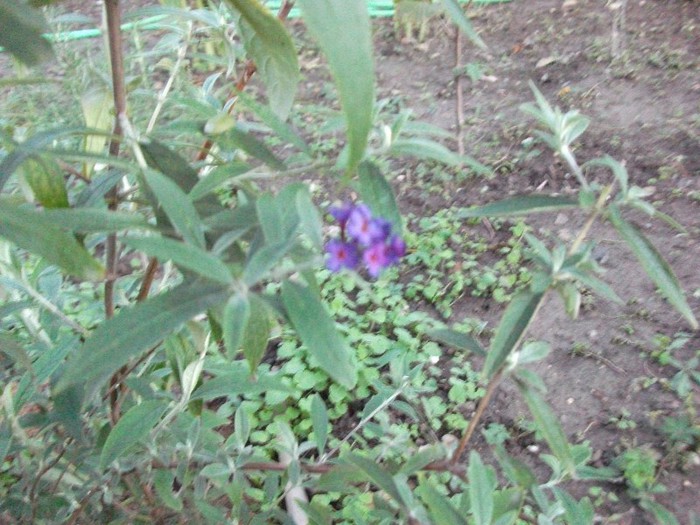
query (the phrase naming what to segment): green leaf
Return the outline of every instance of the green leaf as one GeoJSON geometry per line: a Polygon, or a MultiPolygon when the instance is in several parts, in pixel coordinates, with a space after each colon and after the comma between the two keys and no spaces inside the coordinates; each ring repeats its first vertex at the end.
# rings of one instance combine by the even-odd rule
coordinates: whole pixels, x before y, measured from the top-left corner
{"type": "Polygon", "coordinates": [[[462,7],[456,0],[442,0],[445,9],[448,14],[457,27],[476,45],[482,49],[486,50],[487,46],[475,31],[470,21],[466,16],[462,7]]]}
{"type": "Polygon", "coordinates": [[[272,325],[271,315],[267,304],[258,296],[253,294],[248,297],[250,312],[245,328],[242,343],[243,353],[250,367],[251,374],[254,374],[263,357],[266,350],[272,325]]]}
{"type": "Polygon", "coordinates": [[[358,190],[363,201],[370,207],[374,214],[384,218],[391,223],[395,232],[399,234],[402,232],[403,228],[401,215],[398,208],[393,190],[377,165],[373,162],[365,161],[358,166],[359,182],[358,190]]]}
{"type": "Polygon", "coordinates": [[[326,406],[322,398],[317,394],[315,394],[311,403],[311,414],[313,431],[316,444],[319,454],[323,454],[327,442],[328,434],[328,428],[329,420],[326,406]]]}
{"type": "Polygon", "coordinates": [[[293,130],[291,126],[281,119],[272,111],[267,107],[260,104],[251,96],[241,90],[237,95],[240,104],[249,109],[259,117],[261,121],[265,124],[280,138],[285,142],[293,145],[308,157],[313,156],[308,146],[300,136],[293,130]]]}
{"type": "Polygon", "coordinates": [[[292,106],[300,76],[296,50],[293,42],[281,21],[273,15],[257,0],[227,0],[241,15],[242,19],[238,21],[239,30],[246,50],[253,60],[266,87],[267,95],[271,108],[280,119],[286,120],[292,106]]]}
{"type": "Polygon", "coordinates": [[[416,138],[399,138],[392,143],[390,150],[394,154],[399,155],[410,156],[422,159],[433,160],[451,166],[469,166],[476,174],[485,175],[492,175],[492,170],[477,161],[471,157],[465,155],[461,156],[453,152],[441,144],[430,139],[416,138]]]}
{"type": "Polygon", "coordinates": [[[366,2],[341,0],[299,0],[305,22],[309,31],[318,41],[327,59],[339,92],[341,105],[347,122],[349,153],[346,170],[349,174],[363,158],[372,124],[375,98],[375,79],[373,59],[373,49],[370,19],[366,2]]]}
{"type": "Polygon", "coordinates": [[[79,278],[91,280],[101,280],[104,276],[104,269],[76,240],[72,235],[64,231],[55,225],[40,212],[29,209],[0,202],[0,235],[11,241],[19,247],[42,257],[52,264],[56,264],[69,274],[79,278]]]}
{"type": "Polygon", "coordinates": [[[568,441],[556,416],[549,406],[538,392],[524,383],[518,381],[518,387],[526,402],[533,417],[537,429],[542,435],[547,442],[552,451],[562,464],[565,470],[572,475],[575,473],[575,466],[568,441]]]}
{"type": "Polygon", "coordinates": [[[567,492],[557,487],[553,487],[552,490],[555,496],[565,509],[566,523],[570,525],[593,525],[595,512],[593,506],[587,497],[578,502],[567,492]]]}
{"type": "Polygon", "coordinates": [[[479,454],[475,451],[471,451],[470,456],[468,469],[469,487],[469,494],[471,505],[471,511],[477,525],[490,525],[493,514],[493,493],[495,486],[490,477],[486,467],[483,463],[479,454]]]}
{"type": "Polygon", "coordinates": [[[608,284],[587,272],[579,269],[580,268],[566,268],[564,271],[569,274],[577,280],[584,286],[588,288],[592,291],[605,298],[619,304],[624,304],[624,302],[608,284]]]}
{"type": "Polygon", "coordinates": [[[224,342],[226,349],[228,359],[234,359],[243,342],[245,330],[251,314],[251,307],[247,296],[237,293],[230,298],[224,310],[222,322],[224,342]]]}
{"type": "Polygon", "coordinates": [[[115,212],[96,208],[76,208],[74,209],[54,209],[46,210],[40,214],[56,226],[70,231],[79,233],[116,232],[128,229],[153,229],[142,216],[132,213],[115,212]]]}
{"type": "Polygon", "coordinates": [[[243,280],[246,285],[251,286],[260,281],[284,256],[288,251],[290,247],[290,242],[283,242],[271,245],[267,245],[254,252],[246,263],[243,275],[243,280]]]}
{"type": "Polygon", "coordinates": [[[401,467],[399,471],[402,474],[406,476],[411,476],[422,469],[426,466],[434,462],[445,459],[445,450],[441,445],[435,444],[422,446],[417,452],[411,454],[405,463],[401,467]]]}
{"type": "Polygon", "coordinates": [[[355,453],[350,452],[343,455],[342,459],[347,463],[359,469],[365,475],[367,479],[382,490],[389,496],[395,500],[400,506],[403,501],[392,475],[381,469],[375,460],[371,460],[365,457],[355,453]]]}
{"type": "Polygon", "coordinates": [[[198,181],[188,194],[192,201],[196,201],[207,195],[223,184],[236,177],[251,170],[251,166],[244,162],[233,161],[217,167],[204,177],[198,181]]]}
{"type": "Polygon", "coordinates": [[[499,444],[495,448],[496,456],[505,476],[514,484],[523,489],[528,490],[531,486],[536,485],[538,481],[533,471],[523,462],[509,455],[503,446],[499,444]]]}
{"type": "Polygon", "coordinates": [[[285,164],[280,160],[276,156],[263,142],[247,132],[236,127],[226,132],[225,137],[231,141],[234,145],[253,157],[256,158],[275,170],[282,171],[286,169],[285,164]]]}
{"type": "Polygon", "coordinates": [[[148,185],[155,195],[159,205],[164,211],[170,221],[186,242],[200,248],[205,248],[204,232],[205,228],[192,202],[184,191],[172,180],[158,172],[149,170],[143,173],[148,185]]]}
{"type": "Polygon", "coordinates": [[[571,199],[567,197],[542,195],[523,195],[488,204],[483,206],[460,210],[458,214],[459,218],[516,216],[532,213],[557,211],[565,209],[569,209],[578,208],[578,203],[575,199],[571,199]]]}
{"type": "Polygon", "coordinates": [[[435,489],[429,481],[423,481],[416,491],[427,506],[433,523],[443,525],[467,525],[467,521],[447,498],[435,489]]]}
{"type": "Polygon", "coordinates": [[[662,505],[654,501],[647,497],[640,499],[640,506],[652,515],[658,525],[680,525],[676,517],[666,508],[662,505]]]}
{"type": "Polygon", "coordinates": [[[146,237],[124,237],[120,240],[128,246],[163,261],[170,260],[178,266],[192,271],[204,277],[227,285],[233,282],[233,278],[225,263],[209,253],[194,246],[172,239],[154,236],[146,237]]]}
{"type": "Polygon", "coordinates": [[[173,491],[173,485],[175,478],[175,473],[169,470],[162,469],[158,469],[153,472],[154,487],[157,494],[165,505],[171,509],[177,511],[181,511],[183,507],[182,499],[176,496],[173,491]]]}
{"type": "Polygon", "coordinates": [[[515,296],[504,313],[491,342],[482,373],[488,379],[494,376],[508,358],[510,354],[516,347],[532,320],[540,304],[544,294],[531,291],[524,291],[515,296]]]}
{"type": "Polygon", "coordinates": [[[0,352],[6,355],[19,366],[34,374],[31,360],[25,349],[15,340],[8,334],[0,333],[0,352]]]}
{"type": "MultiPolygon", "coordinates": [[[[114,105],[114,100],[111,91],[107,89],[99,89],[85,93],[80,100],[86,127],[101,130],[107,133],[111,132],[114,119],[113,115],[114,105]]],[[[86,152],[95,153],[102,153],[105,147],[107,140],[107,135],[104,134],[100,135],[86,135],[84,139],[84,148],[86,152]]],[[[83,169],[83,175],[89,178],[95,163],[89,163],[85,162],[83,169]]]]}
{"type": "Polygon", "coordinates": [[[609,217],[612,224],[631,249],[648,275],[656,285],[661,293],[677,311],[683,315],[695,331],[699,328],[698,321],[687,303],[682,289],[673,271],[665,260],[648,239],[636,228],[622,218],[617,207],[611,206],[609,210],[609,217]]]}
{"type": "Polygon", "coordinates": [[[191,396],[191,400],[198,400],[196,399],[208,400],[220,397],[227,397],[245,394],[255,395],[272,391],[291,394],[292,390],[287,386],[277,377],[266,375],[255,378],[252,378],[248,369],[242,369],[234,373],[223,374],[208,380],[198,387],[191,396]]]}
{"type": "Polygon", "coordinates": [[[34,196],[35,200],[45,208],[67,208],[69,204],[64,177],[60,172],[54,162],[50,159],[43,157],[39,157],[34,159],[29,159],[21,168],[25,180],[31,189],[34,196]]]}
{"type": "Polygon", "coordinates": [[[307,185],[304,185],[296,194],[295,202],[296,206],[296,210],[300,220],[300,231],[306,234],[313,244],[317,251],[321,251],[323,247],[323,221],[312,199],[307,185]]]}
{"type": "Polygon", "coordinates": [[[117,315],[100,325],[93,334],[69,360],[56,388],[59,390],[78,383],[98,383],[103,381],[114,373],[132,357],[139,355],[161,341],[185,322],[212,307],[224,302],[230,294],[228,288],[218,284],[198,281],[184,283],[160,295],[148,299],[132,307],[122,309],[117,315]]]}
{"type": "Polygon", "coordinates": [[[133,407],[123,415],[110,432],[106,440],[100,456],[99,468],[104,471],[111,463],[126,453],[150,432],[156,425],[167,408],[167,403],[162,400],[150,400],[133,407]]]}
{"type": "Polygon", "coordinates": [[[282,300],[288,316],[298,335],[311,354],[318,362],[320,367],[331,377],[339,383],[349,389],[355,386],[357,379],[357,372],[350,355],[350,350],[337,331],[334,323],[324,306],[309,288],[300,285],[286,280],[282,285],[282,300]]]}
{"type": "Polygon", "coordinates": [[[174,182],[183,192],[187,193],[191,191],[199,181],[197,171],[192,168],[186,159],[181,156],[164,145],[154,140],[141,143],[140,148],[149,167],[165,175],[174,182]]]}
{"type": "Polygon", "coordinates": [[[16,0],[0,0],[0,45],[28,66],[32,66],[52,57],[53,53],[50,43],[43,37],[43,33],[49,30],[41,11],[16,0]]]}
{"type": "Polygon", "coordinates": [[[449,347],[468,352],[472,352],[481,356],[486,356],[487,352],[473,336],[453,329],[436,329],[426,332],[427,336],[449,347]]]}
{"type": "Polygon", "coordinates": [[[60,138],[76,134],[86,133],[91,131],[81,127],[69,128],[62,127],[62,128],[47,130],[36,134],[22,143],[16,145],[15,149],[10,152],[0,163],[0,190],[2,190],[8,179],[21,164],[29,158],[36,157],[44,148],[60,138]]]}

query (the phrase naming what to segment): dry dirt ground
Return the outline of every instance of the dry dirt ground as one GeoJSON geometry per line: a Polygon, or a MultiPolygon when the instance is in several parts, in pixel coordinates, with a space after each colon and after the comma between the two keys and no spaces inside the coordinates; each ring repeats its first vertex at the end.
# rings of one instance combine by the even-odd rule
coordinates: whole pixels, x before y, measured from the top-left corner
{"type": "MultiPolygon", "coordinates": [[[[473,20],[490,49],[486,54],[466,45],[459,62],[481,64],[483,79],[463,81],[464,134],[466,151],[499,171],[492,179],[473,178],[460,182],[446,181],[443,193],[428,193],[412,185],[397,183],[396,187],[402,209],[428,215],[444,206],[468,206],[522,193],[568,193],[576,186],[565,167],[549,153],[528,158],[521,142],[532,136],[532,123],[517,107],[533,99],[527,84],[532,79],[549,100],[565,109],[578,108],[593,121],[576,149],[580,162],[607,154],[626,163],[633,184],[655,191],[652,199],[688,229],[686,236],[642,214],[635,221],[669,260],[686,290],[693,310],[700,314],[700,273],[697,266],[700,247],[700,2],[684,0],[652,1],[629,0],[622,17],[604,1],[518,0],[511,3],[472,8],[473,20]],[[613,27],[622,27],[615,37],[613,27]]],[[[688,523],[688,511],[700,512],[700,467],[696,450],[680,465],[670,456],[664,436],[658,430],[663,417],[683,414],[683,403],[661,383],[675,373],[671,368],[658,366],[650,357],[656,337],[690,330],[681,317],[660,298],[634,258],[605,223],[592,230],[592,237],[600,243],[605,277],[628,303],[622,307],[597,298],[586,305],[575,323],[566,318],[560,300],[552,295],[535,323],[533,336],[550,342],[554,351],[537,367],[549,389],[547,397],[559,415],[571,440],[590,440],[597,459],[604,464],[630,446],[646,446],[659,457],[658,479],[669,491],[656,499],[674,511],[682,523],[688,523]],[[620,430],[628,419],[635,422],[634,428],[620,430]]],[[[384,97],[403,97],[419,118],[453,130],[456,121],[453,32],[436,20],[431,26],[431,34],[424,43],[399,42],[388,25],[379,27],[376,39],[380,91],[384,97]]],[[[505,384],[485,418],[514,429],[526,411],[514,388],[505,384]]],[[[574,214],[553,214],[528,221],[539,234],[571,239],[586,218],[574,214]]],[[[604,487],[618,494],[622,501],[606,506],[612,523],[646,523],[646,518],[617,485],[604,487]]],[[[464,297],[455,307],[454,321],[466,317],[496,319],[490,302],[464,297]]],[[[677,355],[687,361],[700,349],[700,337],[695,333],[677,355]]],[[[526,439],[510,441],[510,449],[528,456],[526,439]]],[[[695,384],[691,410],[697,411],[698,388],[695,384]]]]}

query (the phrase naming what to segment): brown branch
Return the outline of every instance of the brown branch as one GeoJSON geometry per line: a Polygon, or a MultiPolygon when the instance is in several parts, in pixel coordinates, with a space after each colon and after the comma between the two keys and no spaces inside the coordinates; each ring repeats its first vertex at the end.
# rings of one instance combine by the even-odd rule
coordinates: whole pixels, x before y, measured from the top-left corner
{"type": "MultiPolygon", "coordinates": [[[[237,93],[243,91],[258,69],[253,59],[249,59],[246,63],[244,70],[237,81],[231,97],[235,97],[237,93]]],[[[278,19],[282,21],[286,20],[294,4],[294,0],[285,0],[282,4],[277,15],[278,19]]],[[[206,139],[199,151],[196,160],[201,161],[205,160],[209,153],[213,145],[212,139],[206,139]]],[[[235,107],[235,102],[229,106],[228,113],[231,114],[235,107]]]]}
{"type": "Polygon", "coordinates": [[[450,461],[450,464],[454,465],[458,463],[478,424],[485,410],[488,405],[493,394],[500,381],[502,374],[502,369],[494,375],[489,382],[485,394],[481,399],[465,433],[463,435],[450,461]]]}
{"type": "MultiPolygon", "coordinates": [[[[121,10],[119,0],[105,0],[106,21],[109,45],[109,53],[112,76],[112,87],[115,111],[115,119],[112,138],[109,145],[109,155],[115,157],[119,155],[120,144],[123,131],[121,122],[126,115],[126,94],[123,43],[121,28],[121,10]]],[[[117,247],[116,234],[109,234],[106,243],[106,277],[104,293],[105,315],[108,319],[114,316],[114,290],[116,278],[117,254],[117,247]]],[[[110,419],[113,425],[119,420],[120,414],[117,402],[119,392],[115,390],[110,397],[110,419]]],[[[110,210],[116,210],[118,206],[118,189],[116,185],[107,193],[108,206],[110,210]]],[[[111,384],[118,380],[118,373],[111,378],[111,384]]]]}
{"type": "Polygon", "coordinates": [[[148,296],[153,282],[155,277],[156,271],[158,267],[158,260],[154,257],[150,258],[150,259],[146,269],[144,275],[140,289],[136,299],[137,302],[141,302],[145,300],[148,296]]]}

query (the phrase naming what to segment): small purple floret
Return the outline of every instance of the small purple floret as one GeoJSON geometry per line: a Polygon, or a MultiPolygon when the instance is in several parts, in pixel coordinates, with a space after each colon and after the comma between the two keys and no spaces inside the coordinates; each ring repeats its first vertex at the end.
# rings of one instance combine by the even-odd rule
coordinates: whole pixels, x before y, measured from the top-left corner
{"type": "Polygon", "coordinates": [[[363,260],[368,269],[368,273],[373,277],[376,278],[390,263],[388,255],[387,245],[382,242],[373,245],[366,250],[363,255],[363,260]]]}
{"type": "Polygon", "coordinates": [[[353,269],[359,264],[359,254],[356,246],[351,243],[344,242],[338,239],[333,239],[328,242],[325,248],[328,255],[327,265],[328,269],[334,272],[339,272],[342,268],[353,269]]]}
{"type": "Polygon", "coordinates": [[[389,240],[388,248],[387,249],[389,264],[394,264],[398,262],[400,258],[404,256],[406,252],[406,243],[401,237],[397,235],[393,235],[389,240]]]}
{"type": "Polygon", "coordinates": [[[348,218],[347,225],[347,234],[354,240],[364,246],[369,246],[375,241],[382,238],[384,234],[384,227],[382,223],[372,217],[370,210],[366,205],[362,204],[355,207],[348,218]]]}
{"type": "Polygon", "coordinates": [[[344,203],[340,206],[334,206],[330,207],[329,211],[330,215],[334,217],[339,224],[342,231],[344,229],[348,219],[350,215],[354,209],[354,206],[350,203],[344,203]]]}

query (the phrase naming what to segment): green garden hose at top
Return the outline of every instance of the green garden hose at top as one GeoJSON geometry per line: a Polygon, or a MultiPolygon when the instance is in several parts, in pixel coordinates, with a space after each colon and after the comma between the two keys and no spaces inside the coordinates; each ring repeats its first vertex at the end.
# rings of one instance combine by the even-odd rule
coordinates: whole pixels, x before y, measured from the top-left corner
{"type": "MultiPolygon", "coordinates": [[[[98,37],[102,35],[102,30],[98,28],[89,28],[69,31],[64,31],[45,35],[47,39],[53,42],[68,42],[72,41],[98,37]]],[[[162,15],[152,16],[138,21],[127,23],[122,25],[122,30],[129,31],[134,29],[147,30],[157,30],[163,28],[161,22],[169,16],[162,13],[162,15]]],[[[384,18],[393,16],[394,12],[394,0],[370,0],[367,2],[369,14],[373,18],[384,18]]],[[[278,10],[282,4],[282,0],[270,0],[265,4],[270,10],[274,12],[278,10]]],[[[512,0],[472,0],[474,4],[492,4],[509,2],[512,0]]],[[[295,18],[300,16],[300,12],[297,8],[293,8],[289,14],[289,18],[295,18]]],[[[468,3],[469,0],[458,0],[462,3],[468,3]]]]}

